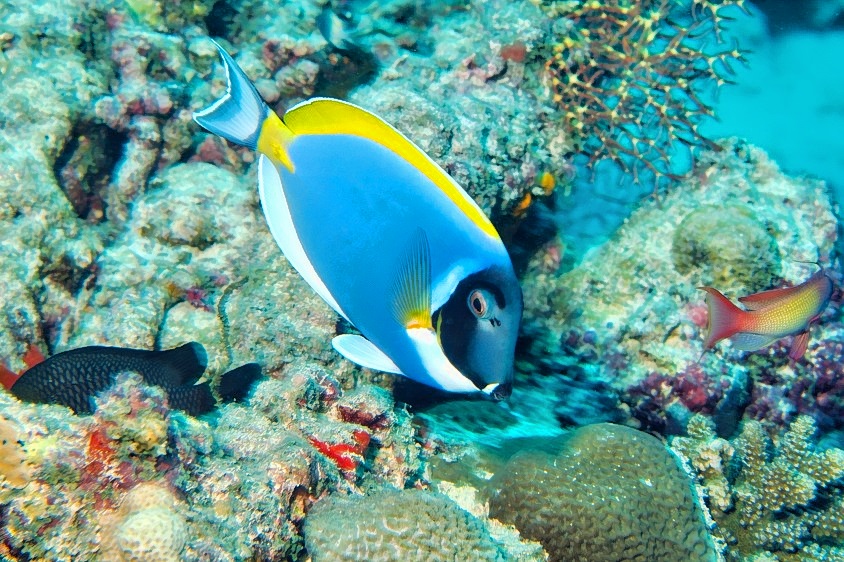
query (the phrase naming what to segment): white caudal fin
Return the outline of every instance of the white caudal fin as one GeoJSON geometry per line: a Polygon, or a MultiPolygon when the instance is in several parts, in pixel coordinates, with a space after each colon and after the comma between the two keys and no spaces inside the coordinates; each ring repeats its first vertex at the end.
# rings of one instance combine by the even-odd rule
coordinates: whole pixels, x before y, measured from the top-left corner
{"type": "Polygon", "coordinates": [[[193,114],[194,120],[205,129],[234,143],[256,149],[262,126],[270,111],[252,83],[233,59],[220,45],[214,42],[221,56],[227,79],[227,90],[225,95],[208,107],[193,114]]]}

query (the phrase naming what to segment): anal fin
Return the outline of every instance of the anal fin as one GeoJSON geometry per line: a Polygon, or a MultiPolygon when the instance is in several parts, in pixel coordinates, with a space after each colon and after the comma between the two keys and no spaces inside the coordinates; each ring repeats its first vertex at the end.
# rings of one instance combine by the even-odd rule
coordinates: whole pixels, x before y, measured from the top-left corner
{"type": "Polygon", "coordinates": [[[809,340],[809,331],[808,329],[795,335],[792,342],[789,353],[789,358],[794,361],[799,360],[805,353],[807,349],[809,340]]]}
{"type": "Polygon", "coordinates": [[[403,374],[393,361],[371,342],[362,336],[351,334],[345,334],[334,337],[332,341],[332,345],[336,351],[352,362],[369,369],[401,375],[403,374]]]}

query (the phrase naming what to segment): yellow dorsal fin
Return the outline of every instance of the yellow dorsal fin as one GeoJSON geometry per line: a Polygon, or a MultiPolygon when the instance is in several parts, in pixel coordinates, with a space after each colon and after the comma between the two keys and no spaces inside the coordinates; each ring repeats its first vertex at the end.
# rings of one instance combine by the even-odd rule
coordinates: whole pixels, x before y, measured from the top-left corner
{"type": "Polygon", "coordinates": [[[409,162],[427,177],[455,203],[471,221],[492,238],[498,239],[499,235],[492,224],[483,212],[445,172],[419,148],[393,127],[375,115],[352,104],[338,100],[323,98],[316,98],[295,107],[285,114],[282,121],[293,135],[320,134],[348,134],[366,138],[391,150],[409,162]]]}

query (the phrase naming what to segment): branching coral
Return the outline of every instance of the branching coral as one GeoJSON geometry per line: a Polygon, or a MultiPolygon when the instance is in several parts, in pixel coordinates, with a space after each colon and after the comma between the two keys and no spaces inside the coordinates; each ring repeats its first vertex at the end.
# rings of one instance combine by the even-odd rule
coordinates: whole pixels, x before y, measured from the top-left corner
{"type": "Polygon", "coordinates": [[[758,421],[746,421],[739,437],[733,441],[734,449],[722,439],[716,438],[711,423],[699,416],[692,419],[689,425],[689,437],[674,439],[673,449],[689,460],[708,494],[713,517],[731,545],[731,551],[742,556],[771,556],[774,552],[777,560],[832,559],[844,549],[844,481],[844,451],[835,448],[819,451],[811,444],[816,425],[810,416],[799,416],[774,444],[758,421]]]}
{"type": "Polygon", "coordinates": [[[704,88],[722,86],[732,72],[730,62],[745,60],[737,46],[723,44],[720,37],[724,20],[721,10],[730,6],[744,7],[744,0],[558,0],[549,6],[552,15],[566,18],[562,36],[546,66],[553,90],[554,100],[567,112],[566,125],[573,137],[580,140],[578,149],[589,157],[590,166],[604,159],[613,160],[637,180],[644,169],[654,176],[657,189],[662,178],[677,179],[681,176],[672,168],[668,159],[676,142],[692,147],[713,147],[700,133],[698,126],[702,118],[714,114],[704,88]]]}

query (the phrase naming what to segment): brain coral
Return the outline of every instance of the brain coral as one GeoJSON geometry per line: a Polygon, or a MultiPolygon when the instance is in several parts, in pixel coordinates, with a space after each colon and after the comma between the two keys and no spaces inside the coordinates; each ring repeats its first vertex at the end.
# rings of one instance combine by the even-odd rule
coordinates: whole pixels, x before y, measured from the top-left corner
{"type": "Polygon", "coordinates": [[[724,205],[702,205],[687,215],[675,230],[672,248],[672,257],[676,270],[683,275],[700,269],[702,281],[723,290],[742,290],[746,292],[753,292],[765,289],[778,279],[780,271],[779,249],[776,240],[763,223],[759,221],[751,209],[739,204],[724,205]]]}
{"type": "Polygon", "coordinates": [[[601,562],[642,561],[654,562],[686,560],[705,561],[718,559],[718,554],[709,533],[690,481],[683,469],[657,438],[627,427],[603,423],[583,427],[571,433],[557,456],[535,451],[517,454],[492,480],[494,491],[490,501],[490,516],[515,525],[524,536],[541,542],[552,560],[601,562]]]}
{"type": "Polygon", "coordinates": [[[187,541],[188,531],[183,517],[179,512],[178,505],[171,491],[165,487],[156,483],[147,482],[138,485],[126,493],[118,510],[113,514],[104,514],[102,550],[103,559],[118,562],[178,562],[183,560],[182,553],[187,541]]]}
{"type": "Polygon", "coordinates": [[[504,551],[490,537],[482,523],[445,496],[418,490],[382,490],[367,496],[354,497],[334,496],[320,502],[309,512],[305,524],[305,541],[313,562],[336,561],[424,561],[429,562],[462,560],[483,561],[503,561],[508,559],[504,551]]]}

